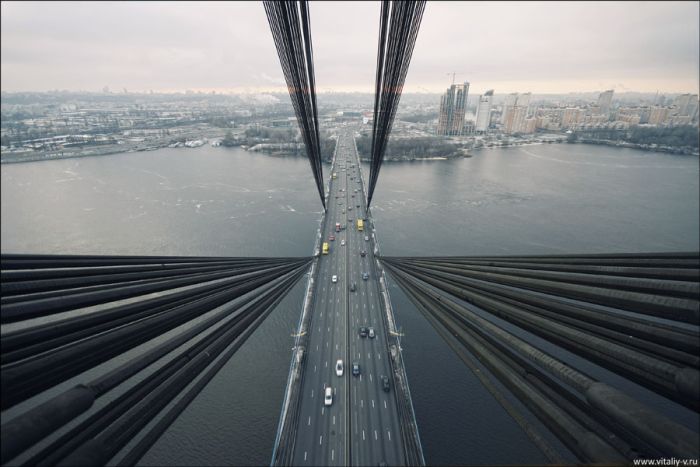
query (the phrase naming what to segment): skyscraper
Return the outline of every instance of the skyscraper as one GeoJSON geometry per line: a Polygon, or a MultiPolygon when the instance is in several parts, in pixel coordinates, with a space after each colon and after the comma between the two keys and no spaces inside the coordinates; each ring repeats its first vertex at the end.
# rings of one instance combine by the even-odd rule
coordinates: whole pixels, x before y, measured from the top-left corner
{"type": "Polygon", "coordinates": [[[505,133],[509,134],[518,133],[522,131],[527,112],[527,107],[514,106],[514,107],[509,108],[508,114],[506,120],[504,124],[505,128],[504,129],[505,133]]]}
{"type": "Polygon", "coordinates": [[[614,90],[607,90],[600,94],[598,100],[598,106],[602,115],[609,115],[614,90]]]}
{"type": "Polygon", "coordinates": [[[484,94],[480,96],[477,108],[475,131],[485,132],[488,128],[490,123],[491,111],[493,96],[493,90],[487,90],[484,94]]]}
{"type": "Polygon", "coordinates": [[[468,81],[461,85],[452,85],[441,98],[440,107],[440,111],[437,130],[437,135],[448,136],[457,136],[463,134],[465,111],[468,94],[469,85],[468,81]]]}
{"type": "Polygon", "coordinates": [[[509,110],[514,106],[515,106],[518,98],[518,93],[511,93],[506,96],[503,106],[501,115],[501,119],[500,123],[505,125],[506,120],[508,117],[509,110]]]}

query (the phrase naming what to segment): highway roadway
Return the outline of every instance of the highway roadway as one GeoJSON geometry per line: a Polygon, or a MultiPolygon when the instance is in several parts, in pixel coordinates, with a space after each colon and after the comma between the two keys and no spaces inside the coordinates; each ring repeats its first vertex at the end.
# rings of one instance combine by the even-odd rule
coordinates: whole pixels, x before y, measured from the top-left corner
{"type": "Polygon", "coordinates": [[[356,465],[404,465],[405,459],[390,368],[389,353],[381,306],[378,279],[373,273],[373,239],[370,231],[358,232],[356,218],[365,216],[366,198],[359,174],[359,162],[353,139],[352,130],[343,128],[339,136],[335,160],[331,172],[337,173],[337,179],[331,180],[326,221],[322,241],[330,243],[330,254],[319,257],[317,282],[315,286],[307,352],[304,364],[298,427],[295,437],[293,464],[307,466],[356,465]],[[327,386],[333,387],[333,401],[331,406],[324,405],[324,391],[327,386]],[[374,328],[376,338],[360,337],[359,330],[362,326],[374,328]],[[336,361],[343,360],[343,376],[336,376],[336,361]],[[389,392],[383,390],[381,376],[389,376],[389,392]],[[360,364],[360,375],[352,376],[352,362],[360,364]],[[346,227],[339,232],[334,231],[336,222],[346,227]],[[371,274],[367,280],[362,280],[363,271],[371,274]],[[332,275],[337,275],[337,283],[332,282],[332,275]],[[335,235],[335,241],[329,241],[330,235],[335,235]],[[354,282],[357,290],[350,291],[354,282]]]}

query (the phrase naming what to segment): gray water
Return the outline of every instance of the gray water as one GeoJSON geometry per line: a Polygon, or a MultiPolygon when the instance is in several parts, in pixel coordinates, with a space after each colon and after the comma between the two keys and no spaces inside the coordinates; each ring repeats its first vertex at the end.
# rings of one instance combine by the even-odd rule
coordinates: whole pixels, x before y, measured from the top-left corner
{"type": "MultiPolygon", "coordinates": [[[[578,145],[541,145],[507,149],[484,150],[465,160],[383,164],[373,203],[373,212],[383,255],[539,254],[699,250],[698,159],[625,149],[578,145]]],[[[275,158],[236,149],[203,147],[1,166],[1,231],[2,253],[63,253],[264,256],[305,256],[311,253],[321,207],[305,158],[275,158]]],[[[298,320],[304,286],[300,283],[142,460],[144,464],[260,465],[269,463],[293,343],[292,332],[298,320]]],[[[413,400],[427,462],[433,464],[543,463],[544,458],[429,326],[396,286],[390,288],[398,322],[405,335],[402,341],[413,400]]],[[[697,423],[697,419],[672,407],[663,406],[685,424],[697,423]]]]}

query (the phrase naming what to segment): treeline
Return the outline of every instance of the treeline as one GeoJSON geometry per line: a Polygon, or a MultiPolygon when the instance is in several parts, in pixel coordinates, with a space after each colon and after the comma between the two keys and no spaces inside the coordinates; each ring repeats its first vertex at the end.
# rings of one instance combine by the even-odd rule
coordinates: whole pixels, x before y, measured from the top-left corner
{"type": "Polygon", "coordinates": [[[433,112],[431,113],[427,113],[408,115],[396,116],[399,120],[411,123],[426,123],[434,120],[438,118],[438,113],[433,112]]]}
{"type": "Polygon", "coordinates": [[[700,144],[700,138],[697,126],[689,125],[684,126],[668,127],[658,127],[636,126],[626,130],[599,129],[593,130],[580,130],[573,133],[568,136],[568,142],[575,142],[580,140],[591,141],[600,141],[623,142],[641,145],[653,145],[664,146],[677,148],[688,147],[698,149],[700,144]]]}
{"type": "MultiPolygon", "coordinates": [[[[243,145],[252,146],[259,143],[275,144],[302,143],[298,130],[290,128],[273,128],[259,127],[246,129],[243,138],[236,138],[230,129],[220,143],[224,146],[238,146],[243,145]]],[[[320,136],[321,152],[322,160],[331,161],[335,146],[335,140],[331,138],[329,132],[321,132],[320,136]]],[[[289,152],[296,152],[296,155],[306,155],[305,148],[303,143],[297,151],[291,150],[289,152]]]]}
{"type": "MultiPolygon", "coordinates": [[[[454,157],[460,155],[461,151],[459,147],[452,143],[435,137],[416,137],[418,138],[396,139],[390,139],[385,153],[385,157],[390,159],[411,158],[446,157],[454,157]]],[[[369,158],[371,151],[371,136],[367,135],[363,135],[356,139],[358,150],[361,156],[369,158]]]]}
{"type": "Polygon", "coordinates": [[[688,125],[686,126],[681,126],[665,128],[661,127],[636,127],[632,128],[628,140],[629,142],[637,144],[654,144],[666,146],[679,147],[687,146],[694,148],[698,148],[700,143],[700,138],[697,126],[688,125]]]}

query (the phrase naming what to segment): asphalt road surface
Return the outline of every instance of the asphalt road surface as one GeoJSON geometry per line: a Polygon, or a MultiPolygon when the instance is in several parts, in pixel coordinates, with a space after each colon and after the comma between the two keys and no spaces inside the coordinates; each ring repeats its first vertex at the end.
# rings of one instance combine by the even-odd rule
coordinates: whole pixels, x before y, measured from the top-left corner
{"type": "Polygon", "coordinates": [[[340,134],[333,169],[338,178],[331,180],[325,231],[321,240],[330,244],[330,253],[320,257],[305,366],[301,394],[300,418],[295,440],[294,465],[312,466],[353,465],[404,465],[405,461],[391,373],[386,332],[381,313],[378,277],[372,276],[373,244],[371,232],[358,230],[356,219],[365,217],[365,196],[359,173],[359,164],[351,130],[345,128],[340,134]],[[360,337],[359,330],[362,326],[374,328],[376,338],[360,337]],[[331,386],[333,395],[332,406],[324,405],[324,389],[331,386]],[[343,376],[336,375],[337,360],[343,360],[343,376]],[[381,376],[389,376],[389,392],[383,389],[381,376]],[[352,376],[352,362],[360,365],[360,375],[352,376]],[[336,221],[346,228],[336,233],[336,221]],[[362,272],[370,274],[367,280],[362,279],[362,272]],[[338,282],[331,282],[335,274],[338,282]],[[354,282],[356,291],[350,290],[354,282]],[[335,241],[328,240],[332,234],[335,241]]]}

